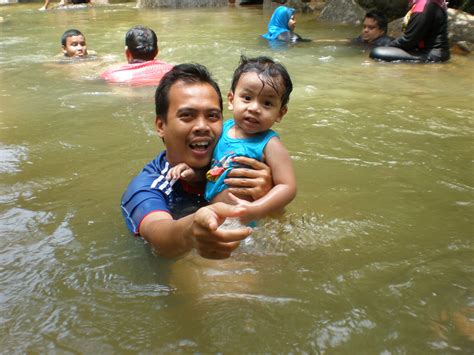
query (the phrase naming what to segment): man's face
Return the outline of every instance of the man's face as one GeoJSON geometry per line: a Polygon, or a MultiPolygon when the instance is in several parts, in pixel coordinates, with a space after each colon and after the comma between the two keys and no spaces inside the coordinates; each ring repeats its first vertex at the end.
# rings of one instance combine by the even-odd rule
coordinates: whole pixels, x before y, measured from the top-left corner
{"type": "Polygon", "coordinates": [[[85,38],[81,35],[77,36],[71,36],[66,38],[66,44],[63,48],[63,52],[66,57],[83,57],[87,56],[87,48],[85,38]]]}
{"type": "Polygon", "coordinates": [[[209,165],[213,151],[222,130],[222,113],[220,107],[218,94],[212,86],[206,83],[186,83],[182,81],[177,81],[171,87],[169,93],[169,104],[166,124],[157,116],[156,123],[156,128],[159,135],[165,141],[167,161],[172,165],[183,162],[195,169],[202,169],[209,165]]]}
{"type": "Polygon", "coordinates": [[[364,20],[362,34],[361,33],[362,39],[366,42],[371,43],[380,37],[384,35],[384,31],[379,26],[376,20],[372,18],[366,17],[364,20]]]}

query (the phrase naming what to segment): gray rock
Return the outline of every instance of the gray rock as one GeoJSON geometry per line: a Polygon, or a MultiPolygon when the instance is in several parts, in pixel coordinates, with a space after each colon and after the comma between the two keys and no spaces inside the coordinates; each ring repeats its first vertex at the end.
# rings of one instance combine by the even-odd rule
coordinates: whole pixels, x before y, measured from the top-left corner
{"type": "Polygon", "coordinates": [[[366,12],[364,9],[353,0],[327,0],[325,6],[322,11],[320,15],[320,19],[334,22],[350,24],[358,25],[361,24],[366,12]]]}
{"type": "Polygon", "coordinates": [[[450,40],[454,42],[469,42],[474,45],[474,16],[462,11],[453,9],[448,9],[448,27],[450,40]]]}

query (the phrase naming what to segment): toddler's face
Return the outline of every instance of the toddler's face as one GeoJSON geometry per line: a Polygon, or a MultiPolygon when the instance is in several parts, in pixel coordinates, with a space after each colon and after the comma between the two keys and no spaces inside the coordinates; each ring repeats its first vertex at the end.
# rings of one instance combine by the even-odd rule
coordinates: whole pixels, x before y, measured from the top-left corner
{"type": "Polygon", "coordinates": [[[81,35],[77,36],[73,36],[67,37],[65,46],[63,46],[63,52],[66,57],[83,57],[87,56],[87,48],[85,38],[81,35]]]}
{"type": "Polygon", "coordinates": [[[251,135],[265,131],[271,128],[275,122],[280,122],[282,118],[287,112],[287,107],[281,105],[281,99],[283,88],[280,80],[272,80],[277,85],[276,88],[260,78],[258,74],[254,72],[243,73],[238,82],[234,93],[229,92],[228,97],[229,109],[233,111],[233,115],[237,126],[247,135],[251,135]]]}

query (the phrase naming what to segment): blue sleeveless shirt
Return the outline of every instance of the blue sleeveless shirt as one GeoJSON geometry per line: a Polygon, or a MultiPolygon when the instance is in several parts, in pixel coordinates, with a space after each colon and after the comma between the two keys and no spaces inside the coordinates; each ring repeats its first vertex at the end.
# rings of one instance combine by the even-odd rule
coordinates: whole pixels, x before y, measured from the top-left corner
{"type": "Polygon", "coordinates": [[[205,191],[205,200],[210,201],[219,193],[228,187],[224,182],[224,180],[232,168],[242,167],[231,159],[236,156],[243,156],[255,159],[261,161],[263,160],[263,152],[268,141],[274,137],[278,137],[278,134],[272,130],[268,130],[258,134],[250,138],[233,138],[229,137],[229,130],[235,125],[235,121],[232,119],[224,122],[223,131],[214,151],[210,169],[207,174],[207,181],[205,191]]]}

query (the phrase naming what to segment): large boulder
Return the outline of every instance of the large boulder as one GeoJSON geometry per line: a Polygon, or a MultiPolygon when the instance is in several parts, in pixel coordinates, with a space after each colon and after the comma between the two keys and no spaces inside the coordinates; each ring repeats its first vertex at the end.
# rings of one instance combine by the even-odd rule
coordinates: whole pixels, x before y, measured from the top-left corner
{"type": "Polygon", "coordinates": [[[449,25],[449,35],[451,40],[455,42],[466,41],[474,44],[474,16],[462,11],[453,9],[448,9],[449,25]]]}
{"type": "Polygon", "coordinates": [[[350,24],[358,25],[361,24],[366,12],[362,7],[355,2],[355,0],[327,0],[325,6],[321,12],[320,19],[329,21],[334,22],[350,24]]]}
{"type": "Polygon", "coordinates": [[[405,15],[407,11],[408,7],[408,0],[355,0],[362,8],[367,9],[376,9],[383,12],[389,19],[395,19],[405,15]]]}
{"type": "Polygon", "coordinates": [[[229,2],[228,0],[137,0],[137,7],[142,8],[182,8],[205,7],[212,7],[227,6],[229,2]]]}

